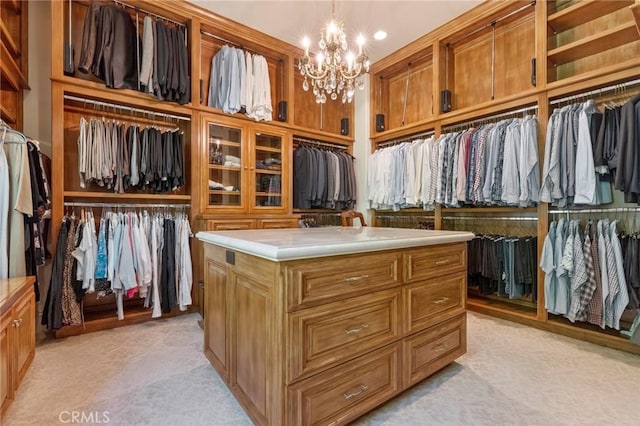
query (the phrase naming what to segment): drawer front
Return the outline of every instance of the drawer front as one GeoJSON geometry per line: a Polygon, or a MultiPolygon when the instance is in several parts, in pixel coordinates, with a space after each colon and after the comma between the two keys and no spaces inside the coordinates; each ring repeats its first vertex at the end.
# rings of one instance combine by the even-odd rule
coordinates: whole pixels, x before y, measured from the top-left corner
{"type": "Polygon", "coordinates": [[[450,274],[459,271],[466,271],[467,265],[467,256],[466,243],[456,243],[447,245],[427,247],[418,250],[405,252],[405,262],[407,282],[412,282],[450,274]]]}
{"type": "Polygon", "coordinates": [[[446,277],[435,278],[427,282],[409,284],[403,288],[405,305],[405,333],[411,333],[426,328],[435,323],[461,312],[465,309],[466,273],[459,273],[446,277]]]}
{"type": "Polygon", "coordinates": [[[447,365],[466,352],[466,313],[463,314],[407,338],[403,342],[403,384],[405,388],[415,384],[447,365]]]}
{"type": "Polygon", "coordinates": [[[237,220],[207,220],[207,231],[214,231],[237,230],[246,230],[255,228],[255,221],[250,219],[239,219],[237,220]]]}
{"type": "Polygon", "coordinates": [[[343,360],[352,358],[376,347],[382,346],[400,338],[401,334],[400,312],[401,298],[400,288],[376,293],[299,311],[289,315],[289,336],[290,334],[288,384],[343,360]]]}
{"type": "Polygon", "coordinates": [[[296,218],[290,219],[261,219],[257,220],[257,229],[281,229],[298,228],[298,221],[296,218]]]}
{"type": "Polygon", "coordinates": [[[288,425],[346,424],[396,395],[400,390],[399,364],[400,360],[400,342],[384,347],[340,366],[323,372],[289,387],[287,393],[288,425]]]}
{"type": "Polygon", "coordinates": [[[389,253],[346,256],[324,260],[315,259],[311,262],[303,262],[286,267],[286,278],[287,304],[288,310],[292,311],[329,302],[345,299],[362,294],[369,293],[401,285],[401,254],[397,252],[389,253]]]}

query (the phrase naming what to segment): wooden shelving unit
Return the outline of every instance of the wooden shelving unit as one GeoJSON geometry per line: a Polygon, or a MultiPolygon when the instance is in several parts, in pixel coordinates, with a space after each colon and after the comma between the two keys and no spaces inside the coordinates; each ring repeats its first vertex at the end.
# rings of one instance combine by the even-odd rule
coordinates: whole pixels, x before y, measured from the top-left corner
{"type": "Polygon", "coordinates": [[[548,52],[548,60],[556,66],[565,64],[571,62],[602,52],[604,45],[611,49],[627,44],[629,40],[640,39],[634,22],[629,22],[610,29],[559,47],[548,52]]]}
{"type": "Polygon", "coordinates": [[[602,0],[581,0],[561,10],[549,15],[547,19],[547,24],[555,33],[559,33],[569,28],[583,24],[613,12],[627,6],[633,4],[633,0],[618,0],[614,1],[602,0]]]}
{"type": "MultiPolygon", "coordinates": [[[[483,118],[532,106],[538,107],[538,166],[542,169],[547,121],[553,109],[550,100],[640,78],[640,20],[640,1],[633,5],[633,1],[579,0],[559,3],[557,10],[554,1],[536,2],[535,9],[511,17],[505,27],[518,41],[511,51],[506,40],[495,41],[510,53],[505,57],[511,66],[513,61],[535,58],[536,86],[530,85],[532,67],[509,68],[510,75],[496,73],[496,98],[484,99],[487,88],[476,83],[491,52],[491,22],[521,7],[513,2],[486,2],[372,65],[370,95],[372,107],[370,113],[372,150],[388,141],[399,140],[433,129],[435,137],[474,122],[482,123],[483,118]],[[416,120],[397,128],[389,127],[380,133],[375,130],[375,113],[384,113],[386,123],[397,122],[403,109],[386,107],[391,101],[384,98],[394,95],[384,91],[389,83],[383,83],[383,96],[380,100],[380,78],[407,70],[407,62],[421,55],[429,56],[433,62],[430,88],[415,95],[439,101],[440,91],[446,88],[452,91],[452,96],[467,100],[454,106],[452,111],[419,116],[416,120]],[[467,74],[472,84],[456,81],[467,74]]],[[[544,306],[544,273],[538,269],[536,302],[470,295],[466,305],[471,310],[589,341],[640,354],[640,348],[617,333],[576,325],[549,317],[544,306]]],[[[463,229],[474,221],[468,217],[519,216],[538,219],[526,222],[537,237],[538,245],[536,260],[538,264],[550,220],[548,204],[542,203],[536,207],[472,207],[450,208],[437,205],[433,212],[423,212],[433,215],[436,230],[452,224],[442,218],[450,216],[466,216],[465,221],[456,224],[456,229],[463,229]]],[[[422,209],[409,209],[398,212],[374,211],[373,224],[377,215],[402,215],[419,214],[422,209]]],[[[502,57],[496,55],[496,69],[500,69],[502,57]]],[[[507,228],[514,222],[502,224],[507,228]]],[[[396,101],[402,96],[396,92],[396,101]]]]}

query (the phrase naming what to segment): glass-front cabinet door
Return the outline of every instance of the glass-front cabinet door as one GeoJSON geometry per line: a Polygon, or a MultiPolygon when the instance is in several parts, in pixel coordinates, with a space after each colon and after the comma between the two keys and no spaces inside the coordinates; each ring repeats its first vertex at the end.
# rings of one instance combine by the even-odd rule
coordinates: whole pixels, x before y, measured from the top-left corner
{"type": "Polygon", "coordinates": [[[207,208],[230,208],[236,210],[244,208],[245,204],[243,194],[243,179],[245,175],[243,168],[243,132],[241,128],[210,122],[207,122],[206,136],[208,152],[206,153],[208,174],[207,191],[207,208]]]}
{"type": "Polygon", "coordinates": [[[283,210],[287,199],[284,195],[287,189],[286,168],[286,159],[287,133],[272,129],[258,127],[252,130],[251,139],[252,161],[249,167],[251,171],[251,182],[253,186],[252,209],[261,211],[274,210],[283,210]]]}

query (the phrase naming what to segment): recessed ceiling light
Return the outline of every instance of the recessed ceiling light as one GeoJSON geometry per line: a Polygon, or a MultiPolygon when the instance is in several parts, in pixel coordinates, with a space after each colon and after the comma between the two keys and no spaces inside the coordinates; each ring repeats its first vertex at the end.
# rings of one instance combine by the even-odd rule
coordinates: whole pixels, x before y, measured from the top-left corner
{"type": "Polygon", "coordinates": [[[387,37],[387,33],[385,31],[381,30],[380,30],[376,32],[373,37],[377,40],[383,40],[387,37]]]}

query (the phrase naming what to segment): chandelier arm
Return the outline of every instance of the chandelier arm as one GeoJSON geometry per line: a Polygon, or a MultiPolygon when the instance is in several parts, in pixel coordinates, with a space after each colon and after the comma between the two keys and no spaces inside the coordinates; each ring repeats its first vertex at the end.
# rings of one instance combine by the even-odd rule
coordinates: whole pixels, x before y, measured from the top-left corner
{"type": "Polygon", "coordinates": [[[315,74],[316,71],[312,70],[307,67],[304,68],[305,72],[305,75],[309,77],[310,79],[315,80],[321,80],[325,78],[328,74],[328,69],[326,68],[323,69],[322,74],[315,74]]]}

